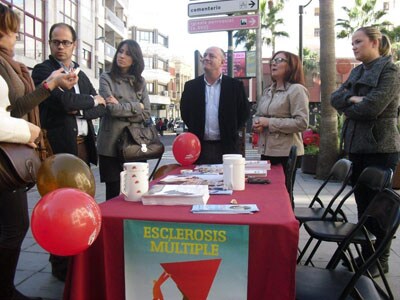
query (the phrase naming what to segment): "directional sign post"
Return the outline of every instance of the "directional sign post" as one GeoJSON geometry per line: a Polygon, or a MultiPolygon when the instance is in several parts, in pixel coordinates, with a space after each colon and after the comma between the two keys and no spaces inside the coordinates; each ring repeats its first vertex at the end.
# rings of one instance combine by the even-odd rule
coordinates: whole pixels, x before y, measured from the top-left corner
{"type": "Polygon", "coordinates": [[[258,0],[224,0],[222,1],[214,1],[208,2],[192,3],[188,4],[188,17],[197,17],[214,15],[229,14],[245,12],[258,11],[258,0]]]}
{"type": "Polygon", "coordinates": [[[251,29],[258,28],[259,24],[259,15],[243,15],[241,16],[218,17],[214,18],[206,18],[192,19],[188,21],[188,33],[200,33],[218,31],[247,29],[251,29]]]}

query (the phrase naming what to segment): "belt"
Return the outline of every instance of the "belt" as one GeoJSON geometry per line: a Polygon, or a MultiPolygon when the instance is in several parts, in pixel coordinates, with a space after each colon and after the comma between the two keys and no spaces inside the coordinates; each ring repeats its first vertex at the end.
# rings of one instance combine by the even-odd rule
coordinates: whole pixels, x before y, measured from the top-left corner
{"type": "Polygon", "coordinates": [[[77,138],[77,143],[78,145],[81,144],[85,142],[87,137],[85,136],[78,135],[77,138]]]}

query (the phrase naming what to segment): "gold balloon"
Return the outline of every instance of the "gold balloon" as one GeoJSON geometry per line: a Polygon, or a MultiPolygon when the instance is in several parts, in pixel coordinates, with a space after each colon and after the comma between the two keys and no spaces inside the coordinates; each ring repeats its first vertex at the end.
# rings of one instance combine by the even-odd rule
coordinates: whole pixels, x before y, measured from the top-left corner
{"type": "Polygon", "coordinates": [[[94,176],[89,166],[81,159],[71,154],[61,153],[52,156],[43,161],[38,171],[37,178],[37,187],[40,194],[42,197],[48,193],[57,189],[66,187],[75,188],[87,193],[93,197],[95,196],[95,181],[94,176]]]}

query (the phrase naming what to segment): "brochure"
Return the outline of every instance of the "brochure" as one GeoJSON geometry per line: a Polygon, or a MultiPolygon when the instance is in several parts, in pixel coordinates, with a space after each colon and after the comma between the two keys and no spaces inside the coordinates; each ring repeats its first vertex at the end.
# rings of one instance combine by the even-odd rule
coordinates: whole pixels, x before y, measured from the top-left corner
{"type": "Polygon", "coordinates": [[[218,214],[251,214],[255,212],[260,211],[259,210],[256,204],[241,204],[243,205],[235,204],[227,204],[225,205],[193,205],[191,212],[194,213],[218,214]]]}
{"type": "Polygon", "coordinates": [[[168,185],[158,184],[152,186],[147,193],[142,194],[142,203],[145,205],[187,205],[202,204],[206,204],[209,198],[208,185],[168,185]]]}

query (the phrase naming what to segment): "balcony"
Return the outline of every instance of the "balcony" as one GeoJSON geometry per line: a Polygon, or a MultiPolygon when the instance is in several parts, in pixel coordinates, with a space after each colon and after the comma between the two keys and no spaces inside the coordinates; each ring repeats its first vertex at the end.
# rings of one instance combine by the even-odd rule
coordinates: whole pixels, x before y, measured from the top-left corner
{"type": "Polygon", "coordinates": [[[105,57],[108,61],[112,61],[114,56],[116,52],[116,48],[111,45],[107,43],[105,43],[105,57]]]}
{"type": "Polygon", "coordinates": [[[125,30],[124,22],[111,11],[110,9],[106,8],[105,7],[106,17],[106,24],[108,25],[117,31],[119,32],[117,33],[123,37],[125,37],[125,33],[126,29],[125,30]]]}

